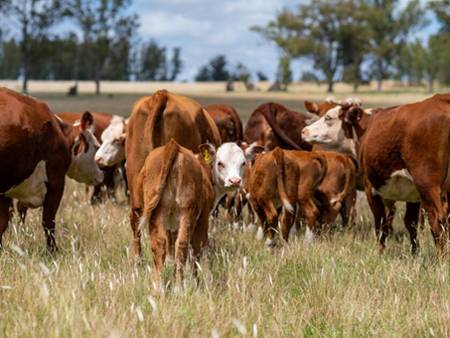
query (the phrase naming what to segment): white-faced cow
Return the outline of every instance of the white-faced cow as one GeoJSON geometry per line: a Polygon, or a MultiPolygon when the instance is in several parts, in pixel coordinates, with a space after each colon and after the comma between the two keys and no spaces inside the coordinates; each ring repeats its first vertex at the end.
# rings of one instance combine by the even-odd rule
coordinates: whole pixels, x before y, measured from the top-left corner
{"type": "Polygon", "coordinates": [[[359,169],[364,178],[366,195],[374,215],[377,235],[380,241],[380,249],[384,249],[386,239],[390,230],[386,225],[384,205],[391,209],[395,201],[406,201],[407,205],[405,224],[410,234],[412,251],[416,252],[418,248],[416,227],[421,206],[428,218],[436,243],[440,245],[441,257],[446,255],[446,211],[444,207],[445,196],[449,189],[450,179],[449,175],[450,163],[450,94],[437,94],[432,97],[419,102],[386,109],[376,114],[368,114],[358,106],[343,103],[338,107],[329,111],[319,120],[303,130],[302,134],[305,140],[311,143],[317,143],[328,149],[350,154],[359,161],[359,169]]]}
{"type": "Polygon", "coordinates": [[[96,141],[90,130],[94,120],[90,113],[83,114],[79,128],[75,128],[56,117],[44,102],[15,92],[5,88],[0,88],[0,133],[2,140],[0,144],[0,152],[2,160],[0,167],[0,247],[2,236],[8,225],[10,215],[9,210],[12,199],[16,199],[27,208],[35,208],[43,206],[43,213],[42,222],[47,238],[47,248],[51,251],[56,250],[55,237],[55,216],[58,209],[63,192],[66,175],[82,183],[93,185],[97,184],[103,180],[103,175],[94,160],[95,146],[96,141]]]}

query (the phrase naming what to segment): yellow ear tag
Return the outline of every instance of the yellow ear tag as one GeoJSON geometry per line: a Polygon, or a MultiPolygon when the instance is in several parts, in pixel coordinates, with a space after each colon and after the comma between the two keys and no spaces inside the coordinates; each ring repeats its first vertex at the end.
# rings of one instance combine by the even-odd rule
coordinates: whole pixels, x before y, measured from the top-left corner
{"type": "Polygon", "coordinates": [[[211,156],[208,151],[209,150],[205,150],[204,157],[206,163],[208,164],[212,162],[213,160],[211,156]]]}

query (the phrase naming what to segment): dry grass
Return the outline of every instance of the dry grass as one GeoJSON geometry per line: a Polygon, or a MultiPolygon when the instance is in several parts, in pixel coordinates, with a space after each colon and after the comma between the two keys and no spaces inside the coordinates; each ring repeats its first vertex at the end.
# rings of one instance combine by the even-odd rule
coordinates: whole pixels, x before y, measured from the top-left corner
{"type": "MultiPolygon", "coordinates": [[[[132,235],[128,219],[129,207],[123,195],[118,196],[118,203],[91,207],[81,185],[69,180],[57,218],[57,242],[60,251],[52,256],[46,252],[44,235],[40,222],[40,209],[30,212],[25,225],[13,224],[4,235],[5,250],[0,255],[0,317],[1,337],[80,337],[84,336],[107,337],[185,337],[226,336],[291,337],[318,336],[357,337],[450,336],[450,289],[448,264],[436,264],[436,251],[428,227],[420,232],[421,253],[413,258],[409,253],[409,239],[402,223],[403,209],[398,211],[394,225],[394,234],[389,240],[385,254],[379,256],[373,232],[373,222],[363,196],[359,197],[357,222],[352,229],[337,229],[333,234],[310,245],[301,240],[282,245],[275,252],[268,252],[263,242],[256,241],[254,232],[232,231],[224,214],[211,224],[212,251],[205,253],[200,263],[199,286],[194,286],[191,270],[187,268],[185,293],[177,294],[172,293],[173,266],[168,265],[164,273],[168,292],[154,296],[151,291],[152,263],[149,238],[146,230],[143,237],[144,264],[136,266],[129,261],[132,235]]],[[[78,111],[101,105],[106,96],[99,98],[88,96],[67,100],[60,95],[46,93],[45,98],[53,108],[66,102],[71,105],[79,104],[78,111]]],[[[108,111],[115,109],[125,97],[129,101],[140,95],[114,95],[109,102],[108,111]]],[[[238,107],[251,106],[253,99],[237,99],[238,107]]]]}

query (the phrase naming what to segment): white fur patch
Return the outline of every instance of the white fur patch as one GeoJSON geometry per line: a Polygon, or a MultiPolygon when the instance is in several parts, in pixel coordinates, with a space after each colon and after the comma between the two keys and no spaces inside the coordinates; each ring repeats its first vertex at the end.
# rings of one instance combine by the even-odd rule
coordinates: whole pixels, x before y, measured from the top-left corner
{"type": "Polygon", "coordinates": [[[412,177],[407,169],[402,169],[395,172],[391,174],[391,178],[387,181],[385,185],[378,190],[373,189],[372,194],[380,196],[384,200],[398,201],[411,202],[420,202],[420,196],[415,185],[412,177]]]}
{"type": "Polygon", "coordinates": [[[259,226],[257,231],[256,238],[258,240],[262,240],[264,236],[264,232],[262,227],[260,226],[259,226]]]}
{"type": "Polygon", "coordinates": [[[267,238],[265,244],[269,247],[274,246],[276,243],[276,238],[272,238],[272,239],[267,238]]]}
{"type": "Polygon", "coordinates": [[[47,191],[46,183],[48,179],[46,171],[46,161],[41,160],[37,165],[33,173],[26,179],[18,185],[13,187],[7,191],[4,195],[10,198],[14,198],[18,200],[25,206],[28,208],[37,208],[43,205],[47,191]]]}
{"type": "Polygon", "coordinates": [[[314,238],[314,234],[307,225],[306,227],[305,238],[305,242],[310,244],[313,243],[314,238]]]}
{"type": "Polygon", "coordinates": [[[294,214],[294,208],[290,203],[289,201],[285,200],[282,201],[285,208],[289,213],[294,214]]]}
{"type": "Polygon", "coordinates": [[[101,162],[98,163],[103,166],[111,166],[125,159],[125,145],[119,142],[121,136],[124,135],[124,125],[125,121],[121,116],[114,115],[109,125],[103,132],[101,136],[102,143],[100,147],[95,154],[96,158],[101,158],[101,162]]]}

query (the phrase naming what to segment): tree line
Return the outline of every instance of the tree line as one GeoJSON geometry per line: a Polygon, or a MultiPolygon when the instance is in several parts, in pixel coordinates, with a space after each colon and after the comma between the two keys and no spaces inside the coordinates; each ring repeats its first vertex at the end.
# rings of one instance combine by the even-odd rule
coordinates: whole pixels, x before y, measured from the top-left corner
{"type": "MultiPolygon", "coordinates": [[[[313,0],[308,4],[299,6],[294,10],[285,8],[277,14],[275,19],[265,26],[253,26],[252,30],[277,47],[281,53],[280,63],[285,62],[285,70],[289,72],[289,62],[294,59],[307,59],[313,61],[315,72],[307,72],[302,75],[305,80],[324,80],[328,85],[328,91],[332,93],[334,83],[341,80],[353,84],[355,92],[362,82],[374,79],[378,81],[378,91],[382,90],[382,81],[386,79],[406,79],[410,84],[428,81],[431,92],[436,79],[445,84],[450,84],[450,68],[446,65],[450,52],[450,0],[429,1],[426,5],[417,0],[411,0],[402,8],[399,0],[313,0]],[[440,31],[425,41],[416,38],[411,41],[411,37],[429,24],[425,14],[430,10],[441,25],[440,31]]],[[[284,82],[289,81],[289,76],[281,76],[284,82]]]]}
{"type": "Polygon", "coordinates": [[[133,77],[136,81],[154,80],[174,80],[182,69],[181,50],[178,46],[173,49],[171,59],[166,47],[159,46],[155,39],[142,43],[137,36],[137,30],[139,23],[137,14],[128,14],[127,10],[131,4],[129,0],[0,0],[1,21],[9,23],[0,27],[0,79],[17,79],[20,75],[23,81],[22,90],[27,93],[27,83],[29,79],[55,80],[94,80],[96,84],[96,93],[100,93],[100,80],[128,80],[133,77]],[[78,32],[72,32],[62,35],[55,32],[55,28],[65,20],[69,20],[78,27],[78,32]],[[12,31],[20,32],[20,38],[16,38],[12,31]]]}
{"type": "MultiPolygon", "coordinates": [[[[382,81],[386,79],[406,80],[410,84],[428,83],[431,92],[435,83],[450,84],[450,69],[447,65],[450,53],[450,0],[430,1],[424,4],[417,0],[408,1],[402,8],[400,0],[311,0],[308,4],[300,5],[293,9],[283,8],[266,26],[254,26],[249,28],[265,41],[273,44],[281,52],[275,79],[286,87],[292,80],[291,60],[308,60],[314,64],[314,70],[302,73],[301,81],[327,82],[330,93],[336,81],[352,82],[355,92],[362,83],[374,79],[378,80],[378,90],[382,90],[382,81]],[[440,25],[440,31],[425,41],[413,38],[414,34],[428,25],[427,12],[432,12],[440,25]]],[[[28,79],[79,80],[94,80],[99,94],[101,80],[174,81],[182,70],[181,48],[177,47],[170,50],[153,40],[143,42],[137,35],[140,20],[136,13],[128,13],[132,0],[0,0],[0,21],[7,23],[0,26],[0,79],[16,79],[20,76],[23,81],[22,89],[26,93],[28,79]],[[70,22],[77,27],[76,32],[61,34],[54,30],[65,22],[70,22]]],[[[221,81],[231,79],[247,82],[252,75],[249,69],[242,63],[230,70],[225,55],[221,53],[198,70],[195,81],[221,81]]],[[[256,77],[260,80],[267,79],[266,73],[258,72],[256,77]]]]}

